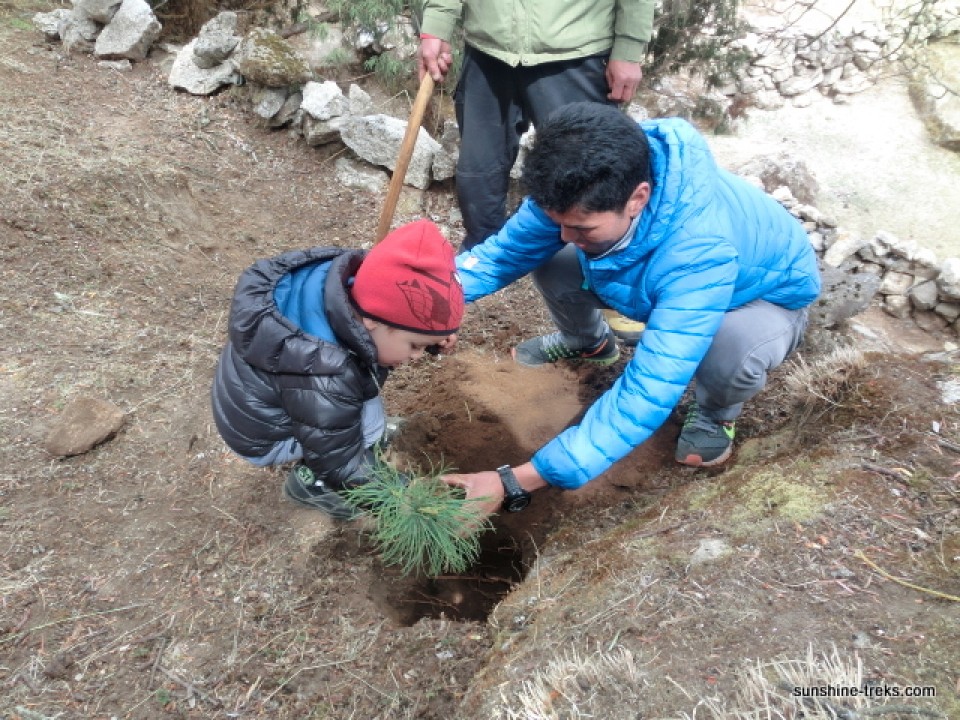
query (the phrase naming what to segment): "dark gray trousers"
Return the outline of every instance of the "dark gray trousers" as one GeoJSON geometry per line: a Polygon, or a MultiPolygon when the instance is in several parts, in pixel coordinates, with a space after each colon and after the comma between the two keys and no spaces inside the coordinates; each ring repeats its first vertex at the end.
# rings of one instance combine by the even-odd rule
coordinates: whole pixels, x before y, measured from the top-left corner
{"type": "MultiPolygon", "coordinates": [[[[743,403],[762,390],[766,383],[768,372],[781,364],[801,343],[807,324],[807,309],[790,310],[762,300],[757,300],[726,313],[709,349],[696,371],[695,397],[703,414],[718,422],[735,420],[741,414],[743,403]]],[[[584,280],[575,247],[567,246],[533,273],[533,278],[559,331],[570,346],[578,348],[595,346],[608,330],[601,311],[606,306],[596,294],[582,288],[584,280]]]]}
{"type": "Polygon", "coordinates": [[[455,96],[455,108],[461,139],[456,179],[458,199],[466,232],[462,248],[470,249],[498,231],[506,220],[510,170],[518,157],[520,137],[531,125],[538,126],[557,108],[566,103],[588,101],[607,103],[606,58],[600,56],[528,66],[512,67],[467,46],[455,96]]]}

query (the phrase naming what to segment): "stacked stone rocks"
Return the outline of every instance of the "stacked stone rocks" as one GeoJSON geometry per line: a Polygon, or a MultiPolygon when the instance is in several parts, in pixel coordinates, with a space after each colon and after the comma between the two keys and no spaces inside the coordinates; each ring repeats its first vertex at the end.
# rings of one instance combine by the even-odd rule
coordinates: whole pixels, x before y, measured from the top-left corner
{"type": "Polygon", "coordinates": [[[733,79],[720,90],[721,94],[761,109],[775,109],[789,102],[797,106],[808,106],[818,96],[828,96],[838,103],[870,87],[878,73],[888,71],[892,64],[904,60],[915,60],[931,43],[960,35],[960,1],[942,0],[917,10],[914,6],[902,8],[900,13],[893,7],[876,21],[843,24],[837,19],[829,29],[802,29],[809,24],[801,18],[785,27],[781,18],[767,30],[755,28],[728,44],[728,51],[747,57],[733,79]]]}
{"type": "Polygon", "coordinates": [[[834,327],[875,303],[888,314],[902,320],[911,320],[928,333],[952,336],[960,335],[960,258],[949,258],[940,264],[932,251],[881,230],[868,237],[839,228],[836,221],[813,207],[796,199],[788,187],[780,186],[770,193],[803,224],[821,261],[823,292],[812,313],[813,322],[824,327],[834,327]]]}
{"type": "Polygon", "coordinates": [[[68,52],[73,51],[91,53],[107,62],[134,62],[144,60],[151,46],[158,38],[162,28],[146,0],[75,0],[72,9],[61,8],[47,13],[38,13],[32,17],[34,25],[50,41],[60,40],[68,52]]]}

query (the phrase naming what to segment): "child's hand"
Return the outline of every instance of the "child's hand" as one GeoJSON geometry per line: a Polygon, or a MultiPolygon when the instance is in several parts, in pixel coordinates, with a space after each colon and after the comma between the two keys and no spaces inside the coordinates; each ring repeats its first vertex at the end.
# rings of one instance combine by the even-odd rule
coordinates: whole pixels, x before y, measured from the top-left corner
{"type": "Polygon", "coordinates": [[[504,489],[498,473],[493,470],[470,474],[454,474],[446,475],[441,478],[446,484],[464,489],[467,500],[476,500],[474,506],[483,517],[494,514],[500,510],[504,497],[504,489]]]}

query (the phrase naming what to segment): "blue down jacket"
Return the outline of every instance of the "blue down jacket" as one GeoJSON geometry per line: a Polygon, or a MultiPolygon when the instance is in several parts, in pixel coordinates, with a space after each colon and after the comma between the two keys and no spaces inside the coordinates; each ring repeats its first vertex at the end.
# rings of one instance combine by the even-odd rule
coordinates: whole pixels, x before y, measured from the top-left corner
{"type": "Polygon", "coordinates": [[[211,392],[213,416],[223,440],[237,453],[248,458],[264,457],[275,443],[295,437],[303,447],[305,464],[325,483],[337,488],[363,474],[373,455],[365,446],[362,422],[362,404],[378,395],[389,371],[376,363],[377,351],[371,337],[352,311],[346,288],[365,255],[362,251],[323,247],[291,252],[257,262],[243,273],[237,283],[228,326],[229,338],[217,366],[211,392]]]}
{"type": "MultiPolygon", "coordinates": [[[[717,166],[703,137],[686,120],[660,119],[640,123],[650,143],[653,184],[651,199],[642,214],[634,236],[627,248],[595,260],[579,253],[587,287],[619,313],[648,324],[634,355],[615,384],[589,408],[579,425],[570,427],[540,449],[531,460],[535,468],[550,484],[567,489],[578,488],[611,467],[660,427],[679,400],[708,349],[725,313],[759,298],[793,310],[809,305],[819,295],[820,281],[816,258],[802,226],[776,201],[757,188],[717,166]]],[[[456,259],[468,303],[499,290],[538,267],[563,247],[557,226],[529,197],[500,232],[456,259]]]]}

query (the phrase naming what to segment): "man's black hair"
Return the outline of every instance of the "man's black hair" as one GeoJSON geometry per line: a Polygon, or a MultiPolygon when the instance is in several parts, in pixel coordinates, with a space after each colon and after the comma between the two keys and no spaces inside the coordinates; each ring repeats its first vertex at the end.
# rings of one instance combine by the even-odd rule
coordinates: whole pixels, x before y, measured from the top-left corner
{"type": "Polygon", "coordinates": [[[526,191],[542,208],[557,212],[565,212],[575,207],[587,212],[622,211],[634,191],[641,182],[651,183],[648,140],[638,124],[615,106],[592,102],[579,102],[562,106],[551,114],[542,127],[536,128],[535,141],[523,164],[522,181],[526,191]]]}

